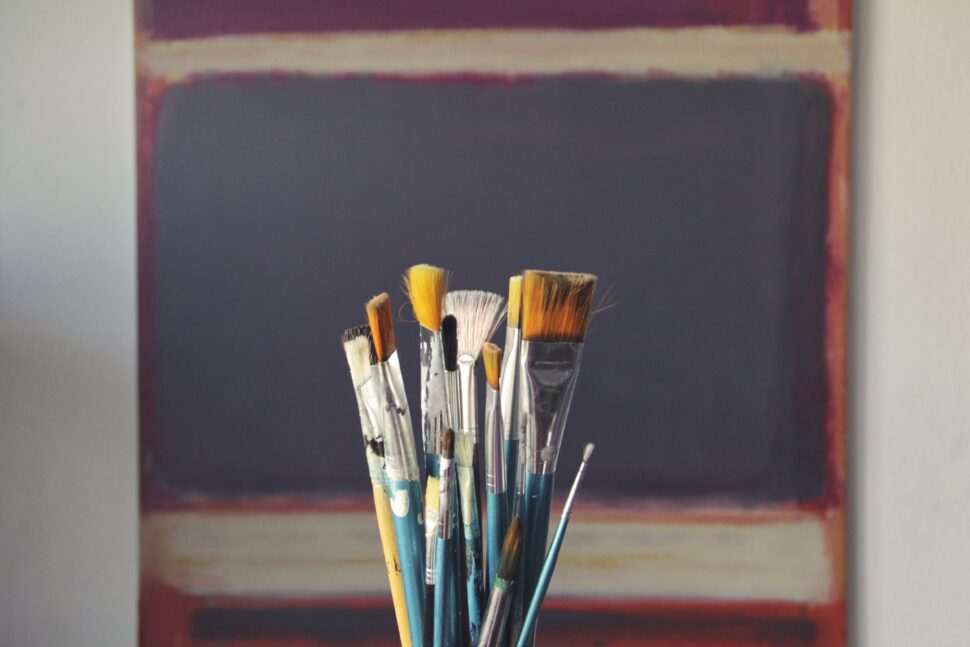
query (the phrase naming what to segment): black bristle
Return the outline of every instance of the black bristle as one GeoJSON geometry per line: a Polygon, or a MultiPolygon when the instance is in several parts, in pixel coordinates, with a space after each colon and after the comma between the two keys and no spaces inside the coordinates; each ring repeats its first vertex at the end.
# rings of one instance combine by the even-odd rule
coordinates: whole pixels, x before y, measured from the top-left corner
{"type": "Polygon", "coordinates": [[[365,336],[373,343],[371,336],[371,330],[369,325],[360,325],[344,330],[341,336],[342,344],[353,340],[361,336],[365,336]]]}
{"type": "Polygon", "coordinates": [[[441,326],[441,330],[445,369],[448,371],[457,371],[458,342],[457,339],[457,319],[452,315],[447,315],[442,319],[441,326]]]}

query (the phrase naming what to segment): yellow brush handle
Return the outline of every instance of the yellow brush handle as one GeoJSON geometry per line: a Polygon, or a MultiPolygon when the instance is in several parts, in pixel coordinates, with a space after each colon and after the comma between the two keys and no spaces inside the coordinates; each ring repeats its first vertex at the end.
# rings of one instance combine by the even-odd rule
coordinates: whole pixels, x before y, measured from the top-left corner
{"type": "Polygon", "coordinates": [[[402,647],[412,647],[411,637],[406,605],[405,595],[398,553],[391,509],[386,489],[383,485],[374,485],[373,490],[375,506],[379,530],[399,634],[402,647]]]}

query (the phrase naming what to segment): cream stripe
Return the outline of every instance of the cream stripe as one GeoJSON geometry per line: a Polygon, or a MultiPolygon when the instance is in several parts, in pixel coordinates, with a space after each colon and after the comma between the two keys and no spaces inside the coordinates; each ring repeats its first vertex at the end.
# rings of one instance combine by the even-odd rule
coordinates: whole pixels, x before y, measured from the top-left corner
{"type": "Polygon", "coordinates": [[[138,62],[153,75],[175,82],[194,75],[213,73],[261,73],[277,71],[319,75],[362,73],[417,75],[468,73],[507,75],[539,75],[569,73],[649,74],[705,77],[723,74],[774,75],[785,73],[816,73],[829,76],[848,73],[850,61],[850,36],[844,32],[827,31],[799,34],[784,30],[703,28],[674,30],[634,29],[579,31],[557,30],[517,30],[485,31],[471,30],[292,35],[242,35],[179,41],[140,41],[138,62]]]}
{"type": "MultiPolygon", "coordinates": [[[[832,599],[832,567],[825,541],[826,521],[818,518],[760,521],[735,524],[724,522],[644,522],[577,518],[571,523],[551,589],[551,595],[628,598],[766,600],[825,602],[832,599]]],[[[143,570],[146,574],[193,594],[328,596],[387,594],[387,580],[373,514],[359,513],[327,514],[291,513],[207,514],[185,512],[152,514],[143,519],[141,529],[143,570]]]]}

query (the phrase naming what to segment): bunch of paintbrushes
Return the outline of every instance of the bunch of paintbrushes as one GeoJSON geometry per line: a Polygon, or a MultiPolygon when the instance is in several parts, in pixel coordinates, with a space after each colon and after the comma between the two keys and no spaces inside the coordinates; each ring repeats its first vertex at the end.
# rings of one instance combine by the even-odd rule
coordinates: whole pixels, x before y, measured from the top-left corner
{"type": "Polygon", "coordinates": [[[419,328],[421,420],[426,486],[423,493],[417,450],[396,346],[391,302],[386,292],[366,303],[367,325],[345,330],[343,340],[357,401],[368,469],[401,644],[413,647],[529,646],[533,643],[538,613],[552,577],[576,493],[593,449],[588,444],[551,546],[547,548],[548,528],[557,460],[579,368],[596,279],[593,275],[530,271],[510,279],[505,351],[490,342],[507,311],[501,295],[477,290],[448,291],[448,273],[439,267],[416,265],[405,274],[405,285],[419,328]],[[477,366],[481,358],[486,375],[483,438],[479,435],[477,366]]]}

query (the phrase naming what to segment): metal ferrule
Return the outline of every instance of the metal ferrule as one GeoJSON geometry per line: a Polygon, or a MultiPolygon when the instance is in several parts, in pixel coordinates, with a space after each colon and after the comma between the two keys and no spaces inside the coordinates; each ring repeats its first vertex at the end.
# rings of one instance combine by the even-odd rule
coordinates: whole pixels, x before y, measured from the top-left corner
{"type": "MultiPolygon", "coordinates": [[[[435,540],[439,519],[439,510],[436,506],[425,505],[425,555],[426,563],[425,584],[434,585],[435,575],[435,540]]],[[[426,493],[426,499],[430,499],[432,494],[430,491],[426,493]]],[[[433,496],[441,496],[436,491],[433,496]]]]}
{"type": "Polygon", "coordinates": [[[450,371],[446,370],[445,373],[446,397],[447,395],[446,410],[447,426],[456,432],[460,429],[460,406],[459,383],[458,370],[450,371]]]}
{"type": "Polygon", "coordinates": [[[505,465],[502,414],[500,407],[500,392],[486,385],[485,410],[485,449],[486,493],[504,493],[506,489],[506,470],[505,465]]]}
{"type": "Polygon", "coordinates": [[[419,355],[421,390],[422,436],[425,453],[440,453],[441,434],[447,425],[447,399],[442,341],[440,332],[419,326],[419,355]]]}
{"type": "Polygon", "coordinates": [[[458,358],[459,394],[459,427],[460,431],[470,436],[474,442],[478,443],[477,422],[477,383],[475,369],[475,359],[467,355],[463,355],[458,358]]]}
{"type": "Polygon", "coordinates": [[[587,466],[587,462],[582,462],[578,470],[564,505],[561,517],[567,520],[571,514],[577,492],[584,477],[587,466]]]}
{"type": "Polygon", "coordinates": [[[440,461],[439,492],[437,528],[438,529],[437,536],[441,539],[449,539],[452,535],[452,484],[454,472],[454,459],[442,457],[440,461]]]}
{"type": "Polygon", "coordinates": [[[379,381],[372,376],[356,389],[361,426],[370,479],[374,485],[384,485],[384,458],[376,453],[370,443],[373,439],[383,444],[383,433],[380,420],[381,414],[379,381]]]}
{"type": "Polygon", "coordinates": [[[524,341],[521,348],[520,361],[520,417],[519,424],[524,440],[525,471],[537,474],[550,474],[555,472],[557,461],[581,360],[583,344],[567,342],[540,342],[524,341]]]}
{"type": "Polygon", "coordinates": [[[521,328],[507,327],[503,359],[500,376],[501,413],[504,436],[507,439],[518,439],[518,427],[514,423],[515,400],[517,395],[516,380],[521,340],[521,328]]]}
{"type": "Polygon", "coordinates": [[[480,636],[479,647],[494,647],[499,645],[502,636],[508,619],[510,606],[513,599],[513,583],[496,577],[495,582],[482,623],[480,636]]]}
{"type": "Polygon", "coordinates": [[[385,455],[385,468],[390,479],[397,480],[417,481],[420,477],[415,447],[413,431],[397,352],[393,352],[387,361],[375,365],[374,369],[380,380],[382,395],[382,427],[384,431],[385,455]]]}

